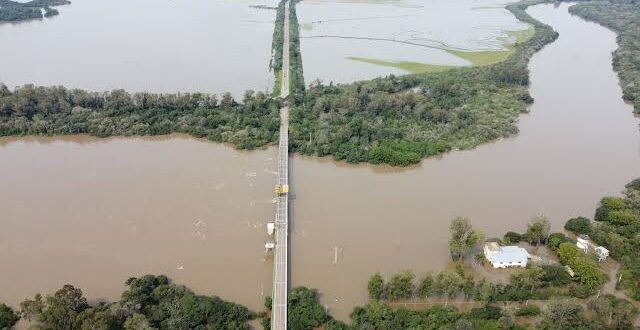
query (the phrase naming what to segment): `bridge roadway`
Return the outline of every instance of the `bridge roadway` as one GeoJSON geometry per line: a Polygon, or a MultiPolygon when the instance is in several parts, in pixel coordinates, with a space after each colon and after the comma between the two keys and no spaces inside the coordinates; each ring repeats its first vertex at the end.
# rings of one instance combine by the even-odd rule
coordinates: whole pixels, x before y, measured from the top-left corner
{"type": "MultiPolygon", "coordinates": [[[[287,330],[288,276],[288,194],[278,194],[276,207],[275,224],[274,272],[273,281],[274,279],[272,298],[273,296],[272,306],[271,329],[276,330],[287,330]]],[[[280,120],[281,118],[278,152],[278,184],[281,188],[288,184],[288,120],[289,108],[286,102],[280,112],[280,120]]],[[[285,4],[284,34],[281,96],[284,100],[289,94],[289,0],[285,4]]]]}

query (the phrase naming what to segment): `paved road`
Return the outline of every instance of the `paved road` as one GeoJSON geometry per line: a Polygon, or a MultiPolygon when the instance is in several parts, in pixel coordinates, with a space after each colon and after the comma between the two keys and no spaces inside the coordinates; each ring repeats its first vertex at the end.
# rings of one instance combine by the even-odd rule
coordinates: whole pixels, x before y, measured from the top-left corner
{"type": "MultiPolygon", "coordinates": [[[[288,280],[288,194],[279,195],[277,201],[275,227],[276,245],[274,253],[274,279],[272,308],[271,329],[276,330],[287,330],[287,324],[288,280]]],[[[288,185],[288,119],[289,109],[287,104],[280,111],[281,121],[278,154],[278,185],[283,186],[288,185]]],[[[286,98],[289,94],[289,1],[285,5],[284,39],[283,52],[282,80],[281,97],[286,98]]]]}

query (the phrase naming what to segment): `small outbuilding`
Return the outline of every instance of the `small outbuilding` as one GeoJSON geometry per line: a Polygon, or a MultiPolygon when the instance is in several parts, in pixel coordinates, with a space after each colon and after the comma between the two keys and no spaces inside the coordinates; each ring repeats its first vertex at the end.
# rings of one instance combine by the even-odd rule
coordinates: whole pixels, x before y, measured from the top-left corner
{"type": "Polygon", "coordinates": [[[583,236],[581,236],[577,238],[576,246],[582,251],[586,254],[589,250],[590,246],[588,235],[587,237],[583,236]]]}
{"type": "Polygon", "coordinates": [[[501,246],[495,242],[487,242],[484,246],[484,257],[490,262],[494,268],[527,267],[528,257],[528,252],[523,248],[516,246],[501,246]]]}
{"type": "Polygon", "coordinates": [[[596,254],[598,257],[598,261],[601,262],[605,260],[606,260],[609,255],[609,250],[602,246],[599,246],[594,249],[596,254]]]}

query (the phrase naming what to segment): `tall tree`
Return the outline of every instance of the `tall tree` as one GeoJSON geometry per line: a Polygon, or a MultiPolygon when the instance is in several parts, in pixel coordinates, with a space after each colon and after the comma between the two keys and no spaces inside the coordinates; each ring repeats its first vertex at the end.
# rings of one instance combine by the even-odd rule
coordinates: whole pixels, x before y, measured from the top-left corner
{"type": "Polygon", "coordinates": [[[527,231],[526,235],[529,243],[534,245],[541,244],[545,243],[549,235],[550,229],[550,224],[547,218],[541,215],[534,218],[532,222],[527,225],[527,231]]]}
{"type": "Polygon", "coordinates": [[[451,221],[450,228],[451,237],[449,241],[449,247],[451,258],[455,261],[465,257],[482,238],[484,236],[480,232],[473,230],[472,226],[467,218],[457,217],[451,221]]]}
{"type": "Polygon", "coordinates": [[[556,300],[548,304],[546,308],[544,318],[540,325],[540,329],[568,330],[585,329],[584,320],[583,308],[579,305],[569,300],[556,300]]]}
{"type": "Polygon", "coordinates": [[[79,315],[85,310],[89,308],[86,298],[83,297],[81,290],[71,285],[67,284],[53,295],[48,295],[43,301],[41,295],[36,295],[34,300],[27,299],[21,304],[22,312],[26,319],[36,321],[38,328],[45,329],[70,330],[78,328],[79,315]]]}
{"type": "Polygon", "coordinates": [[[370,277],[368,284],[368,288],[369,298],[371,299],[378,300],[382,298],[384,291],[384,281],[380,273],[376,273],[370,277]]]}
{"type": "Polygon", "coordinates": [[[414,286],[413,282],[416,276],[411,271],[407,270],[391,277],[391,278],[386,286],[385,291],[387,297],[393,300],[410,298],[413,294],[414,290],[414,286]]]}
{"type": "Polygon", "coordinates": [[[594,314],[595,321],[607,328],[614,329],[629,329],[633,328],[633,324],[638,314],[638,309],[626,300],[618,298],[612,295],[604,295],[589,302],[588,307],[594,314]]]}
{"type": "Polygon", "coordinates": [[[0,329],[10,329],[19,320],[19,316],[16,314],[12,308],[2,303],[0,303],[0,329]]]}

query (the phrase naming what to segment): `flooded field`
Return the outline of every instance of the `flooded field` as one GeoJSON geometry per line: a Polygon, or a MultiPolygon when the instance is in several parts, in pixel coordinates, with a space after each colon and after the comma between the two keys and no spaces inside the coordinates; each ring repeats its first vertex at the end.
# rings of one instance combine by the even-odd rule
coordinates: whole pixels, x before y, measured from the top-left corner
{"type": "Polygon", "coordinates": [[[514,40],[507,32],[527,29],[527,25],[518,21],[504,6],[509,1],[495,0],[382,0],[378,1],[338,0],[304,0],[297,7],[301,31],[301,47],[306,83],[319,79],[325,82],[347,82],[391,74],[399,74],[408,72],[397,68],[366,63],[362,60],[375,60],[393,63],[412,62],[440,65],[469,65],[470,63],[447,52],[446,49],[479,50],[503,50],[504,44],[514,40]]]}
{"type": "Polygon", "coordinates": [[[0,39],[3,45],[0,49],[0,82],[12,87],[28,83],[43,85],[55,85],[99,91],[121,88],[131,91],[167,92],[194,91],[217,93],[230,92],[239,98],[247,88],[259,91],[272,90],[273,76],[269,71],[269,66],[275,10],[253,8],[251,5],[277,6],[277,0],[228,1],[224,0],[110,0],[74,0],[71,5],[57,7],[60,12],[59,16],[42,20],[0,25],[0,39]]]}
{"type": "MultiPolygon", "coordinates": [[[[627,182],[640,175],[640,132],[630,106],[623,102],[618,81],[611,67],[611,52],[616,46],[614,33],[569,15],[566,6],[542,6],[529,9],[530,14],[559,30],[561,38],[535,55],[531,63],[531,92],[536,101],[529,114],[521,117],[519,136],[467,151],[450,153],[407,169],[336,163],[327,158],[291,156],[291,284],[318,288],[330,313],[345,320],[355,304],[365,302],[367,276],[377,271],[389,274],[405,268],[419,273],[442,268],[447,262],[448,225],[451,217],[466,216],[490,237],[511,230],[524,231],[527,222],[540,213],[548,216],[556,230],[571,216],[592,215],[600,196],[618,193],[627,182]]],[[[186,137],[97,139],[82,136],[62,138],[0,138],[0,264],[6,265],[0,275],[0,300],[13,304],[38,292],[51,292],[68,282],[79,286],[92,298],[117,298],[127,277],[151,272],[164,274],[202,294],[216,294],[258,310],[262,309],[262,294],[271,294],[272,260],[263,252],[266,235],[265,223],[273,217],[273,185],[275,181],[275,149],[241,153],[228,147],[186,137]]]]}

